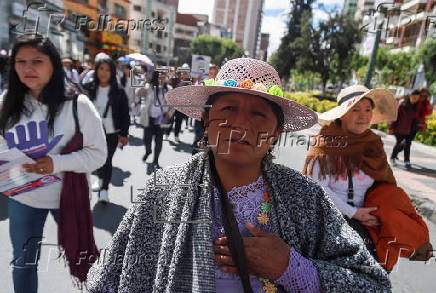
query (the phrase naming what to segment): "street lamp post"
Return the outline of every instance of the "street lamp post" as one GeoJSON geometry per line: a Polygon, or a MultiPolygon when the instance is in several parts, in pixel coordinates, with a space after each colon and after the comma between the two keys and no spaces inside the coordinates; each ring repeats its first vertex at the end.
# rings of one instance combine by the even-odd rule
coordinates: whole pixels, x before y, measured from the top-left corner
{"type": "Polygon", "coordinates": [[[373,47],[371,56],[366,74],[365,79],[364,85],[368,88],[372,87],[371,86],[371,80],[375,65],[379,44],[381,37],[382,28],[384,23],[383,16],[385,16],[381,13],[377,12],[375,16],[376,20],[376,24],[380,22],[380,23],[377,27],[376,35],[374,45],[373,47]]]}

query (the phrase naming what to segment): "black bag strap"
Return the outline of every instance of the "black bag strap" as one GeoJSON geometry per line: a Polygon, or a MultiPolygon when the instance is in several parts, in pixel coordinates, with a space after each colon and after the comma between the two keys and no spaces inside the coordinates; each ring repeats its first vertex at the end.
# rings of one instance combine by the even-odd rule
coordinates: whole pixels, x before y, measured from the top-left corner
{"type": "Polygon", "coordinates": [[[75,122],[76,132],[76,133],[80,132],[80,127],[78,118],[77,105],[77,98],[73,99],[73,108],[72,106],[73,112],[73,117],[75,122]]]}
{"type": "Polygon", "coordinates": [[[352,174],[350,169],[349,168],[347,172],[348,182],[348,198],[347,203],[350,205],[354,207],[354,200],[353,202],[354,195],[354,191],[352,179],[352,174]]]}
{"type": "Polygon", "coordinates": [[[110,104],[110,100],[111,102],[109,95],[108,96],[108,100],[106,104],[105,109],[103,116],[103,118],[106,118],[107,116],[110,104]]]}

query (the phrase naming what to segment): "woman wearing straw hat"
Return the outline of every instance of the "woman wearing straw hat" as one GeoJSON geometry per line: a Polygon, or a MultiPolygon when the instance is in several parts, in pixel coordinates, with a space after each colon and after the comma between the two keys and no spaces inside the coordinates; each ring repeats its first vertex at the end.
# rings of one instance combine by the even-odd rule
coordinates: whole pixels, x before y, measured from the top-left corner
{"type": "Polygon", "coordinates": [[[185,105],[176,109],[191,117],[204,120],[205,130],[203,144],[206,151],[195,155],[186,163],[157,171],[156,176],[146,183],[144,192],[125,216],[108,248],[92,268],[88,276],[89,292],[321,292],[381,292],[390,291],[390,283],[387,275],[371,256],[355,232],[350,228],[321,187],[297,171],[271,162],[271,151],[281,131],[296,131],[311,127],[316,121],[316,114],[309,109],[283,97],[279,76],[271,66],[260,60],[241,58],[229,61],[222,67],[215,80],[208,80],[204,86],[189,86],[172,89],[166,96],[171,105],[185,105]]]}
{"type": "Polygon", "coordinates": [[[376,89],[370,90],[363,86],[356,85],[342,89],[337,98],[338,106],[320,115],[318,121],[323,127],[315,138],[313,145],[309,150],[304,167],[303,173],[309,175],[322,186],[352,227],[362,236],[368,249],[372,252],[374,247],[365,226],[371,227],[380,225],[378,218],[370,213],[377,207],[364,207],[364,201],[367,190],[375,183],[383,182],[397,184],[388,163],[381,138],[368,128],[372,124],[394,121],[397,115],[397,109],[394,97],[387,89],[376,89]],[[335,142],[332,138],[339,139],[341,143],[335,142]]]}

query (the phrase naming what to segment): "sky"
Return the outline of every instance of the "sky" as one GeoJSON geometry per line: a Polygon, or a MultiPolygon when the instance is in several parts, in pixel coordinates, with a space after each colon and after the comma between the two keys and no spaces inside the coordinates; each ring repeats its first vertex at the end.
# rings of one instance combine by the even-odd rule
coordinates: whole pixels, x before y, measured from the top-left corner
{"type": "MultiPolygon", "coordinates": [[[[281,39],[286,32],[286,21],[291,7],[290,0],[265,0],[263,17],[261,31],[270,34],[270,41],[268,51],[268,56],[269,56],[276,51],[280,44],[281,39]]],[[[196,13],[209,15],[209,19],[212,20],[213,9],[214,5],[214,0],[179,0],[179,13],[196,13]]],[[[337,9],[342,9],[344,0],[320,0],[317,2],[321,3],[325,10],[331,11],[337,9]]],[[[314,22],[316,23],[320,21],[328,18],[328,14],[322,9],[314,9],[317,5],[315,4],[313,8],[314,22]]]]}

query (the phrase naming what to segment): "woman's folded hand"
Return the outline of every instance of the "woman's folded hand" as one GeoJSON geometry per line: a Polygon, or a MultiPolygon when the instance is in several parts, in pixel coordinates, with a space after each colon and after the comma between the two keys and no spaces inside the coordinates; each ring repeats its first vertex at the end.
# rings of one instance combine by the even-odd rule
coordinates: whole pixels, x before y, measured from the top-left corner
{"type": "MultiPolygon", "coordinates": [[[[279,278],[283,275],[287,268],[289,263],[290,246],[277,236],[266,232],[250,223],[247,223],[247,228],[254,237],[244,237],[243,239],[245,252],[247,258],[249,273],[258,277],[274,280],[279,278]]],[[[228,246],[227,245],[227,237],[221,237],[216,240],[214,244],[215,261],[222,265],[221,268],[222,272],[237,274],[237,268],[234,263],[228,246]]]]}

